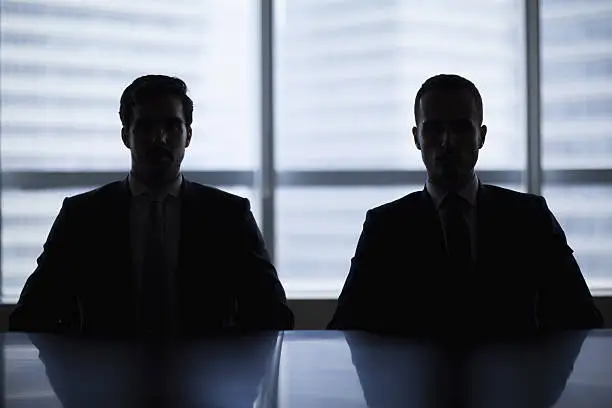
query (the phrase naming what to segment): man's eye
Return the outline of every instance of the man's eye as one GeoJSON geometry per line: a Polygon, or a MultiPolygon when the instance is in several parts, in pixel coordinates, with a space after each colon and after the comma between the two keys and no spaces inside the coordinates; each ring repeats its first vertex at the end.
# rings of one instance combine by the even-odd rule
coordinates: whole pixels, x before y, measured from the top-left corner
{"type": "Polygon", "coordinates": [[[143,121],[141,121],[137,123],[134,126],[136,130],[141,130],[139,131],[150,129],[152,128],[152,123],[143,121]]]}
{"type": "Polygon", "coordinates": [[[432,123],[426,123],[424,126],[424,130],[428,133],[438,133],[442,131],[444,126],[440,123],[434,122],[430,122],[432,123]]]}
{"type": "Polygon", "coordinates": [[[454,130],[460,132],[466,132],[472,130],[472,126],[471,122],[467,121],[460,121],[453,124],[453,126],[454,130]]]}
{"type": "Polygon", "coordinates": [[[167,127],[174,130],[179,129],[182,127],[182,122],[178,121],[170,121],[167,125],[167,127]]]}

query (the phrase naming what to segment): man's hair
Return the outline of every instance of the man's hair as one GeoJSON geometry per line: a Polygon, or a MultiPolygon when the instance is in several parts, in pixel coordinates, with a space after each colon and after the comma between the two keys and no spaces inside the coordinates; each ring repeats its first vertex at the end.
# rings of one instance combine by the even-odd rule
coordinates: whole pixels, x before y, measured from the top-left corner
{"type": "Polygon", "coordinates": [[[430,91],[437,90],[447,91],[464,89],[469,91],[473,96],[478,116],[479,123],[482,123],[483,117],[483,102],[480,93],[475,85],[469,80],[456,74],[440,74],[427,79],[422,85],[415,96],[414,109],[415,120],[418,125],[420,113],[420,101],[424,94],[430,91]]]}
{"type": "Polygon", "coordinates": [[[121,97],[119,115],[123,126],[127,128],[130,126],[134,115],[134,107],[142,101],[152,96],[167,95],[172,95],[178,97],[182,102],[184,118],[187,126],[191,125],[193,117],[193,102],[187,94],[187,87],[184,81],[176,77],[172,77],[163,75],[145,75],[134,80],[124,91],[121,97]]]}

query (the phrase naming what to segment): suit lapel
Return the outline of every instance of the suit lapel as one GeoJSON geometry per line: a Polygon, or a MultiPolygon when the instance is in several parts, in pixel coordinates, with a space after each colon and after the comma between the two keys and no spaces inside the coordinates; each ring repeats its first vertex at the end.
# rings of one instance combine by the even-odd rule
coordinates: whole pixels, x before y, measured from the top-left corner
{"type": "Polygon", "coordinates": [[[134,289],[134,274],[131,273],[132,269],[131,243],[130,236],[130,207],[131,201],[128,183],[127,179],[114,185],[110,192],[108,201],[104,205],[109,209],[102,221],[102,229],[106,230],[106,234],[102,235],[103,239],[107,241],[108,255],[112,261],[109,266],[114,268],[110,272],[117,275],[115,279],[124,280],[125,285],[117,285],[120,287],[124,287],[130,290],[134,289]]]}
{"type": "Polygon", "coordinates": [[[135,275],[132,271],[130,236],[130,194],[126,179],[102,187],[93,194],[95,198],[92,202],[95,207],[91,220],[84,220],[84,227],[83,238],[88,240],[87,260],[83,265],[83,271],[87,271],[84,300],[85,313],[83,321],[84,327],[94,331],[125,324],[132,320],[134,312],[134,304],[137,300],[135,294],[135,275]],[[112,297],[112,302],[107,302],[109,293],[112,297]]]}
{"type": "Polygon", "coordinates": [[[198,201],[198,196],[193,184],[184,178],[181,188],[181,199],[180,234],[178,256],[178,268],[177,275],[179,290],[185,289],[190,283],[186,280],[190,274],[190,270],[195,263],[190,261],[193,259],[197,250],[195,246],[198,232],[202,235],[200,215],[204,213],[198,201]]]}
{"type": "Polygon", "coordinates": [[[417,213],[422,216],[418,221],[420,227],[419,236],[423,237],[423,247],[426,252],[430,252],[430,261],[439,266],[441,260],[445,259],[446,255],[441,223],[433,201],[426,189],[421,190],[419,202],[420,207],[417,213]]]}
{"type": "Polygon", "coordinates": [[[499,238],[503,232],[499,230],[501,227],[499,209],[494,202],[493,192],[485,185],[480,185],[478,191],[476,209],[476,225],[477,259],[476,270],[477,274],[481,274],[488,269],[488,261],[495,249],[494,245],[499,242],[499,238]]]}

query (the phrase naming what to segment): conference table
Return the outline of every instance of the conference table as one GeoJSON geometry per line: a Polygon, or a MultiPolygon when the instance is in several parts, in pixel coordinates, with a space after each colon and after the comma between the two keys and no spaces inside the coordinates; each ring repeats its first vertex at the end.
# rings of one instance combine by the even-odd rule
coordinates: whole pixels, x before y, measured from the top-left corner
{"type": "Polygon", "coordinates": [[[89,407],[320,407],[365,407],[369,408],[388,407],[551,407],[612,408],[612,330],[567,332],[527,337],[489,337],[477,338],[433,336],[423,337],[372,334],[360,332],[316,331],[263,332],[176,339],[119,339],[16,333],[0,334],[2,349],[2,402],[6,408],[89,407]]]}

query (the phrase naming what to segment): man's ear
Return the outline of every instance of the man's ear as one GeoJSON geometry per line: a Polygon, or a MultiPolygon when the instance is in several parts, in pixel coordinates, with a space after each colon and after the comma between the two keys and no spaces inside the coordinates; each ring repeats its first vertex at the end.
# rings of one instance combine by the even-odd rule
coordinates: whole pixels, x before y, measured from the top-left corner
{"type": "Polygon", "coordinates": [[[488,128],[484,125],[482,125],[480,129],[480,136],[479,140],[478,149],[481,149],[484,145],[487,133],[488,128]]]}
{"type": "Polygon", "coordinates": [[[123,128],[122,126],[121,132],[121,136],[123,143],[126,148],[131,149],[130,144],[128,133],[124,126],[123,128]]]}
{"type": "Polygon", "coordinates": [[[192,136],[192,128],[189,124],[189,126],[186,126],[186,132],[187,132],[186,136],[186,140],[185,147],[188,147],[190,144],[192,136]]]}
{"type": "Polygon", "coordinates": [[[421,150],[421,147],[420,142],[418,136],[418,128],[419,127],[415,126],[412,128],[412,132],[415,145],[418,150],[421,150]]]}

